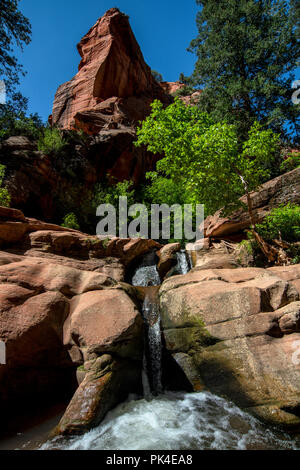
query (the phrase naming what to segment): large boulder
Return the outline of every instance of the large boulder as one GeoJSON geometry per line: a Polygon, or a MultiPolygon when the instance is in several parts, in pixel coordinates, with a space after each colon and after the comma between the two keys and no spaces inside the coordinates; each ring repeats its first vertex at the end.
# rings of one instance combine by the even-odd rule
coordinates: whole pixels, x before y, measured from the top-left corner
{"type": "Polygon", "coordinates": [[[176,265],[177,261],[177,259],[176,254],[180,251],[181,247],[181,243],[171,243],[173,244],[168,244],[162,247],[157,253],[159,260],[157,267],[159,274],[161,279],[164,279],[167,274],[170,270],[170,269],[176,265]]]}
{"type": "MultiPolygon", "coordinates": [[[[262,221],[267,214],[274,208],[282,204],[293,203],[300,204],[300,167],[290,172],[284,174],[262,185],[258,191],[251,194],[254,216],[257,223],[262,221]]],[[[236,240],[244,237],[243,231],[250,226],[249,213],[241,209],[232,214],[228,217],[223,217],[220,210],[211,216],[207,217],[204,223],[204,231],[205,237],[213,238],[230,239],[236,240]]],[[[246,205],[246,198],[242,196],[241,201],[246,205]]]]}
{"type": "Polygon", "coordinates": [[[13,255],[9,253],[2,253],[0,271],[0,340],[6,344],[6,365],[0,365],[0,399],[2,416],[9,418],[19,409],[15,406],[21,399],[24,406],[64,395],[64,391],[74,392],[76,385],[76,370],[87,361],[95,360],[105,352],[111,354],[119,372],[109,380],[109,400],[99,405],[103,411],[101,416],[124,396],[126,390],[139,391],[142,362],[143,338],[143,323],[142,318],[133,300],[128,296],[126,287],[104,274],[73,268],[52,262],[47,259],[13,255]],[[135,371],[132,382],[126,383],[126,373],[130,377],[131,371],[135,371]],[[124,384],[119,382],[124,379],[124,384]]]}
{"type": "Polygon", "coordinates": [[[108,411],[127,398],[129,392],[136,392],[141,386],[141,376],[140,369],[136,363],[118,359],[114,359],[109,355],[103,355],[92,361],[85,363],[83,367],[83,371],[85,376],[68,407],[60,422],[53,432],[52,435],[67,435],[82,434],[97,426],[105,416],[108,411]]]}
{"type": "Polygon", "coordinates": [[[67,266],[86,271],[101,272],[119,281],[125,280],[125,269],[142,256],[152,251],[159,250],[162,246],[153,240],[143,239],[98,238],[78,231],[56,225],[25,217],[21,211],[0,207],[0,246],[18,255],[37,258],[47,259],[49,263],[67,266]]]}
{"type": "Polygon", "coordinates": [[[298,411],[300,404],[300,365],[296,357],[300,337],[299,324],[300,312],[299,291],[294,281],[300,279],[299,265],[286,268],[265,269],[257,268],[195,270],[184,276],[178,276],[165,281],[160,290],[161,315],[167,349],[178,359],[178,354],[185,355],[182,367],[195,390],[206,388],[214,393],[228,397],[242,407],[273,424],[284,426],[289,429],[300,430],[300,419],[298,411]]]}

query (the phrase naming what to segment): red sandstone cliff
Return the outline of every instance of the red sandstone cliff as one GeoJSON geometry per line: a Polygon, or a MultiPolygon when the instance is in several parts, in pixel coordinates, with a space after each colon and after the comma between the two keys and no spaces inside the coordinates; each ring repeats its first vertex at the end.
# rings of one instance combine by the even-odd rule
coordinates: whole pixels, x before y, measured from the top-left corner
{"type": "Polygon", "coordinates": [[[120,12],[116,7],[105,13],[82,39],[77,47],[81,58],[78,74],[70,81],[60,86],[57,91],[53,107],[52,123],[66,129],[74,127],[80,128],[92,134],[96,134],[102,129],[115,128],[121,125],[131,125],[144,118],[150,111],[149,104],[156,98],[160,99],[165,102],[170,102],[170,98],[152,76],[150,67],[145,63],[142,53],[129,24],[128,17],[120,12]]]}

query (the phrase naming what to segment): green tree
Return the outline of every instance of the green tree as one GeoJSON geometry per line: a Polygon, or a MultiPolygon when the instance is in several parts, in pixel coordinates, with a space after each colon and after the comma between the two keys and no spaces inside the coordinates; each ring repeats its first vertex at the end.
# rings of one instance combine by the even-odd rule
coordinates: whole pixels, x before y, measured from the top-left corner
{"type": "Polygon", "coordinates": [[[158,82],[163,82],[163,78],[162,74],[154,70],[151,70],[152,75],[154,79],[158,82]]]}
{"type": "Polygon", "coordinates": [[[257,225],[257,230],[264,238],[266,240],[271,242],[275,239],[282,239],[287,242],[296,242],[300,240],[300,206],[295,204],[288,203],[287,205],[282,205],[274,209],[267,215],[262,223],[257,225]]]}
{"type": "Polygon", "coordinates": [[[279,136],[270,130],[264,130],[258,122],[254,122],[249,132],[248,138],[241,143],[238,138],[238,131],[235,125],[224,122],[215,123],[207,113],[201,112],[199,108],[184,105],[177,97],[175,103],[164,109],[162,104],[157,99],[152,105],[152,112],[137,131],[138,139],[136,145],[146,145],[148,150],[156,153],[165,155],[157,164],[157,171],[167,179],[172,179],[174,183],[184,187],[191,201],[205,204],[208,212],[212,212],[224,206],[224,212],[230,212],[241,204],[239,198],[245,194],[253,232],[262,246],[263,242],[255,231],[256,222],[253,211],[250,193],[258,188],[261,183],[268,179],[271,170],[269,164],[274,157],[279,145],[279,136]]]}
{"type": "Polygon", "coordinates": [[[0,164],[0,206],[8,207],[10,206],[11,198],[9,193],[7,189],[4,184],[5,172],[6,168],[4,165],[0,164]]]}
{"type": "Polygon", "coordinates": [[[62,227],[78,230],[80,230],[80,228],[76,215],[73,213],[68,213],[64,218],[62,225],[62,227]]]}
{"type": "MultiPolygon", "coordinates": [[[[23,48],[23,46],[29,44],[31,37],[31,26],[29,20],[19,11],[19,0],[0,0],[0,79],[5,81],[6,90],[9,100],[8,105],[18,112],[26,110],[27,100],[21,94],[16,91],[16,87],[19,83],[20,76],[24,74],[23,68],[14,54],[15,47],[23,48]]],[[[0,107],[0,115],[6,112],[6,107],[3,103],[0,107]]]]}
{"type": "Polygon", "coordinates": [[[299,105],[295,105],[291,102],[293,75],[299,60],[299,36],[297,26],[299,19],[299,9],[294,1],[274,0],[196,0],[201,9],[197,16],[198,37],[192,42],[189,50],[198,56],[194,72],[190,79],[193,85],[204,89],[199,104],[202,109],[213,113],[214,118],[219,121],[225,119],[229,122],[238,124],[241,135],[245,138],[255,119],[277,132],[298,134],[299,128],[299,105]]]}
{"type": "Polygon", "coordinates": [[[52,153],[57,154],[63,149],[66,144],[66,140],[63,138],[59,129],[53,128],[45,128],[43,133],[40,137],[38,143],[38,149],[45,154],[49,154],[52,153]]]}
{"type": "Polygon", "coordinates": [[[16,111],[13,106],[7,105],[1,110],[0,106],[0,142],[12,136],[20,136],[18,135],[26,136],[32,140],[38,140],[43,134],[44,125],[40,117],[36,114],[31,114],[28,118],[23,111],[17,112],[16,111]]]}

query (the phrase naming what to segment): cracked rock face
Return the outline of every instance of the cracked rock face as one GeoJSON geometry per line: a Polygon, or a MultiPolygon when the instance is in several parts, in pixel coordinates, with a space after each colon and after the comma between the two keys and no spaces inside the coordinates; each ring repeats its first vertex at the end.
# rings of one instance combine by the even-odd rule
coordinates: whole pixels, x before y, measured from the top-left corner
{"type": "Polygon", "coordinates": [[[195,270],[184,276],[179,276],[166,280],[160,290],[161,314],[166,346],[175,357],[181,353],[189,356],[193,362],[184,361],[184,370],[187,376],[194,377],[191,382],[195,389],[208,389],[214,393],[226,396],[245,409],[270,422],[291,429],[300,431],[300,419],[298,411],[300,404],[300,351],[297,357],[297,343],[300,350],[300,308],[299,296],[300,265],[267,269],[257,268],[195,270]]]}

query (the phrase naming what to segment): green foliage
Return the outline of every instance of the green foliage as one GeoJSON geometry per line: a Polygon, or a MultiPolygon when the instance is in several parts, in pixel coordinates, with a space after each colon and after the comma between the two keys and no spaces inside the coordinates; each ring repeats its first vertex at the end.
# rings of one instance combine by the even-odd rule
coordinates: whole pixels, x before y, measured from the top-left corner
{"type": "Polygon", "coordinates": [[[46,128],[43,133],[38,142],[38,149],[45,154],[49,154],[53,153],[56,154],[60,152],[64,147],[66,143],[65,139],[61,136],[61,134],[59,130],[55,128],[46,128]]]}
{"type": "Polygon", "coordinates": [[[300,240],[300,206],[295,204],[288,203],[287,205],[282,205],[279,207],[272,210],[271,212],[264,220],[261,224],[257,225],[257,230],[260,235],[267,241],[271,241],[275,239],[279,239],[280,235],[284,241],[289,242],[295,242],[300,240]]]}
{"type": "Polygon", "coordinates": [[[288,158],[282,162],[280,168],[282,172],[283,173],[291,171],[296,168],[300,167],[300,152],[294,152],[289,154],[288,153],[288,158]]]}
{"type": "Polygon", "coordinates": [[[257,189],[260,183],[268,178],[270,171],[266,163],[271,162],[278,147],[279,137],[270,130],[264,130],[258,123],[254,123],[249,133],[248,139],[241,144],[238,138],[238,132],[236,127],[225,122],[215,123],[207,113],[201,112],[199,108],[184,105],[178,97],[173,104],[164,109],[162,104],[156,100],[152,105],[152,112],[137,131],[138,138],[136,146],[145,145],[149,151],[166,155],[157,163],[157,178],[162,176],[165,180],[159,180],[166,185],[166,180],[170,180],[187,194],[190,203],[203,203],[206,207],[206,212],[211,213],[223,206],[228,212],[236,207],[239,203],[238,198],[245,193],[245,184],[248,192],[257,189]]]}
{"type": "Polygon", "coordinates": [[[5,175],[5,170],[6,170],[5,166],[0,164],[0,206],[9,207],[10,205],[11,198],[8,191],[5,187],[3,183],[5,175]]]}
{"type": "Polygon", "coordinates": [[[287,253],[291,260],[291,264],[300,264],[300,246],[296,244],[292,244],[288,250],[287,249],[287,253]]]}
{"type": "Polygon", "coordinates": [[[28,117],[25,116],[24,112],[20,112],[16,113],[11,107],[7,106],[0,109],[0,142],[12,136],[26,136],[32,140],[38,140],[42,135],[44,126],[40,118],[37,114],[31,115],[28,117]]]}
{"type": "Polygon", "coordinates": [[[64,218],[62,225],[62,227],[78,230],[80,230],[80,228],[76,215],[73,213],[68,213],[64,218]]]}
{"type": "Polygon", "coordinates": [[[207,1],[197,0],[200,10],[197,16],[198,37],[191,42],[190,51],[197,55],[196,67],[190,81],[194,86],[204,88],[198,105],[204,110],[212,113],[217,122],[225,120],[237,124],[242,137],[246,138],[247,133],[256,119],[284,135],[288,126],[293,134],[299,130],[299,105],[294,105],[291,100],[292,91],[291,86],[299,57],[298,31],[299,19],[299,9],[294,1],[276,0],[229,0],[207,1]]]}
{"type": "Polygon", "coordinates": [[[16,47],[23,49],[23,46],[29,44],[31,37],[31,26],[29,21],[18,9],[19,0],[1,0],[0,5],[0,79],[4,79],[5,83],[8,100],[8,105],[0,104],[0,116],[8,109],[12,109],[17,112],[26,110],[27,101],[20,93],[16,92],[16,87],[19,83],[20,75],[24,75],[23,69],[18,60],[14,54],[16,47]]]}
{"type": "Polygon", "coordinates": [[[182,84],[188,85],[190,81],[189,77],[187,77],[182,73],[180,73],[179,78],[179,82],[184,83],[182,84]]]}
{"type": "Polygon", "coordinates": [[[158,82],[163,82],[163,78],[162,74],[161,74],[158,72],[154,70],[151,70],[152,75],[154,79],[158,82]]]}
{"type": "Polygon", "coordinates": [[[133,184],[131,181],[126,181],[111,184],[108,180],[104,183],[98,183],[95,187],[93,193],[93,197],[92,204],[93,208],[97,208],[100,204],[111,204],[118,208],[119,201],[119,197],[126,196],[128,199],[128,206],[135,204],[135,190],[132,188],[133,184]]]}
{"type": "Polygon", "coordinates": [[[194,93],[195,91],[195,89],[191,86],[185,85],[185,86],[179,89],[172,94],[174,97],[179,96],[188,96],[194,93]]]}

